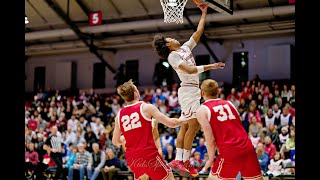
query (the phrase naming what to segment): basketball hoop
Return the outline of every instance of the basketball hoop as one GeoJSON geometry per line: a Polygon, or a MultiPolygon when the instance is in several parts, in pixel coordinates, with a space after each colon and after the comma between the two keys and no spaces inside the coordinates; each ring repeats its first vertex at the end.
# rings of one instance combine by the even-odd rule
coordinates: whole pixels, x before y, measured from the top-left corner
{"type": "Polygon", "coordinates": [[[163,9],[164,15],[164,21],[165,23],[169,23],[176,22],[177,24],[181,23],[182,25],[183,21],[183,11],[186,4],[188,0],[160,0],[163,9]]]}

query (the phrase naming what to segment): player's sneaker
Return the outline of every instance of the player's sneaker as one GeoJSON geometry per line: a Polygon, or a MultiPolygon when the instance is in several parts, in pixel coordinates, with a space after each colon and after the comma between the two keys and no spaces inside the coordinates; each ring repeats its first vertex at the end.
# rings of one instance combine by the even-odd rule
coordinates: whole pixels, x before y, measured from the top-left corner
{"type": "Polygon", "coordinates": [[[188,171],[184,165],[182,160],[172,160],[168,165],[176,172],[181,176],[189,177],[190,175],[189,171],[188,171]]]}
{"type": "Polygon", "coordinates": [[[191,164],[189,160],[188,160],[185,162],[184,163],[185,168],[189,171],[190,175],[190,176],[195,177],[197,177],[199,174],[197,169],[191,164]]]}

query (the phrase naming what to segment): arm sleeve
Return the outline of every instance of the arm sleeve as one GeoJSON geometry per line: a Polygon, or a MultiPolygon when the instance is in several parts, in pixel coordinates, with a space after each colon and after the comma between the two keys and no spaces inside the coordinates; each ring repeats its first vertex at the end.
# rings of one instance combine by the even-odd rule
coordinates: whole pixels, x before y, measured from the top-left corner
{"type": "Polygon", "coordinates": [[[170,53],[169,58],[168,56],[168,61],[173,68],[176,69],[177,69],[179,65],[183,62],[184,62],[177,53],[170,53]]]}
{"type": "Polygon", "coordinates": [[[189,40],[183,44],[183,46],[187,46],[190,50],[194,50],[193,49],[197,44],[195,40],[194,40],[192,36],[191,36],[189,40]]]}

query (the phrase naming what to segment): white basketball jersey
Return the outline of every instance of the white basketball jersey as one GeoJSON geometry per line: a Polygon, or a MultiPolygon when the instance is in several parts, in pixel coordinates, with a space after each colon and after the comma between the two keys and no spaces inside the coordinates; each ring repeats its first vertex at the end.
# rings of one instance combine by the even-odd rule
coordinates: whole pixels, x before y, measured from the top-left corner
{"type": "Polygon", "coordinates": [[[191,51],[196,46],[196,42],[195,41],[192,37],[180,47],[180,49],[171,52],[168,57],[168,61],[173,68],[177,73],[178,76],[181,81],[181,86],[187,86],[189,85],[198,87],[199,85],[199,78],[198,74],[189,74],[185,73],[178,68],[178,67],[182,62],[186,62],[189,66],[196,66],[196,64],[193,56],[191,51]]]}

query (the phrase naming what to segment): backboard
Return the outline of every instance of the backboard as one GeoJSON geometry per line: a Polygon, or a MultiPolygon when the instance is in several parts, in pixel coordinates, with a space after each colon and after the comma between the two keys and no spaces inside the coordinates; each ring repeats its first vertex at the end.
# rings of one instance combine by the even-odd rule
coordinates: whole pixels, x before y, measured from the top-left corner
{"type": "Polygon", "coordinates": [[[209,7],[215,10],[220,13],[233,15],[233,0],[196,0],[199,2],[205,4],[209,7]]]}

